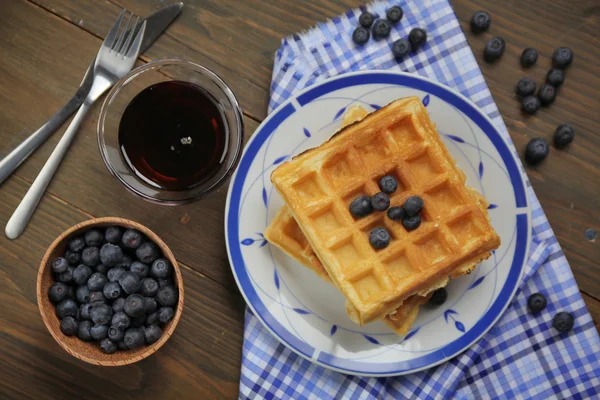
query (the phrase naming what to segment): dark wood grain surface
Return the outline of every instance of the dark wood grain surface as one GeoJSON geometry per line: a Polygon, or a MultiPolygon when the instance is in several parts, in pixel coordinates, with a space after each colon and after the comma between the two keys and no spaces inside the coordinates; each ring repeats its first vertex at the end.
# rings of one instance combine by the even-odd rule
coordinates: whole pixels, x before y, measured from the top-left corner
{"type": "MultiPolygon", "coordinates": [[[[56,398],[55,393],[64,394],[63,398],[138,398],[160,396],[167,398],[233,398],[237,396],[241,355],[244,304],[229,270],[223,236],[223,222],[226,187],[199,203],[170,209],[134,199],[107,171],[98,153],[95,129],[99,111],[98,104],[92,110],[23,236],[13,242],[0,235],[0,366],[0,398],[56,398]],[[39,261],[51,241],[72,224],[98,216],[117,216],[139,221],[159,234],[171,248],[183,268],[186,291],[186,307],[180,324],[170,341],[157,354],[135,365],[117,369],[93,367],[72,358],[55,343],[43,325],[35,300],[35,279],[39,261]]],[[[552,150],[548,160],[536,168],[527,167],[527,172],[573,270],[594,319],[600,322],[600,243],[586,240],[585,229],[600,230],[600,113],[600,1],[569,1],[537,2],[476,0],[453,0],[453,5],[474,52],[480,58],[486,40],[495,35],[504,36],[508,48],[502,60],[494,65],[479,63],[518,150],[522,150],[530,137],[550,137],[558,123],[570,122],[578,133],[575,142],[565,151],[552,150]],[[520,113],[513,86],[522,75],[541,81],[550,65],[549,56],[559,44],[572,47],[576,59],[554,105],[527,119],[520,113]],[[469,32],[468,22],[474,10],[487,9],[493,16],[491,31],[476,37],[469,32]],[[524,72],[517,61],[522,49],[535,46],[541,54],[536,67],[524,72]]],[[[98,1],[51,0],[0,0],[0,157],[6,154],[61,106],[71,96],[118,12],[124,7],[144,16],[169,3],[163,0],[120,0],[98,1]]],[[[188,0],[180,17],[141,58],[140,62],[167,57],[187,58],[214,70],[231,86],[243,106],[248,137],[266,115],[273,56],[282,38],[361,4],[352,0],[301,1],[285,0],[188,0]]],[[[0,227],[6,222],[61,136],[57,133],[0,188],[0,227]]]]}

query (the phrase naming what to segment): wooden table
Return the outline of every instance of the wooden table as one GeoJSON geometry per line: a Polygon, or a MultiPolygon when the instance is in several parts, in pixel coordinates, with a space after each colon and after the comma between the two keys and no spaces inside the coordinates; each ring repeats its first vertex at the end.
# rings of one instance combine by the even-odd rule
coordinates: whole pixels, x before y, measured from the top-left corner
{"type": "MultiPolygon", "coordinates": [[[[96,127],[100,104],[92,110],[24,234],[13,242],[0,235],[0,398],[6,398],[121,398],[235,398],[238,390],[243,328],[244,302],[234,282],[227,259],[223,231],[224,206],[227,188],[196,204],[174,208],[156,206],[131,196],[107,171],[101,159],[96,142],[96,127]],[[55,343],[40,319],[35,298],[35,280],[39,261],[51,241],[70,225],[97,216],[119,216],[139,221],[161,235],[181,262],[186,288],[186,307],[179,328],[166,346],[153,356],[137,364],[121,368],[96,368],[72,358],[55,343]]],[[[520,1],[452,0],[454,7],[478,60],[486,41],[495,34],[506,38],[507,50],[501,63],[480,65],[519,151],[532,137],[550,137],[558,123],[570,122],[578,133],[574,143],[565,151],[552,150],[548,160],[540,166],[526,170],[571,265],[586,302],[596,321],[600,321],[600,243],[585,239],[586,228],[600,230],[600,113],[600,6],[599,2],[559,0],[541,3],[520,1]],[[549,57],[558,45],[568,45],[575,51],[575,61],[553,107],[527,119],[521,115],[513,88],[519,78],[526,75],[542,80],[549,65],[549,57]],[[490,32],[476,37],[469,32],[468,22],[474,10],[486,9],[494,16],[490,32]],[[536,66],[528,72],[522,71],[517,60],[522,50],[532,45],[542,54],[536,66]]],[[[170,1],[117,0],[89,1],[59,0],[0,0],[0,157],[8,152],[56,111],[71,95],[121,8],[125,7],[140,15],[147,15],[170,1]]],[[[141,58],[144,62],[167,57],[180,57],[193,60],[217,72],[233,89],[244,108],[247,133],[249,137],[266,115],[273,56],[282,38],[362,3],[357,0],[298,1],[288,0],[188,0],[179,18],[141,58]]],[[[0,227],[4,225],[61,136],[57,133],[0,188],[0,227]]]]}

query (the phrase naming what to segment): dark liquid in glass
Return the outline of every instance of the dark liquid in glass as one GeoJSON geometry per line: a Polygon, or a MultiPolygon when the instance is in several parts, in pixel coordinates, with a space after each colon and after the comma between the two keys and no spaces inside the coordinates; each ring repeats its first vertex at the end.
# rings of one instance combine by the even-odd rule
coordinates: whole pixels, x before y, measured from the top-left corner
{"type": "Polygon", "coordinates": [[[139,177],[160,189],[179,191],[189,189],[205,181],[215,174],[221,166],[226,152],[227,128],[220,108],[210,94],[198,86],[190,83],[178,81],[156,83],[140,92],[125,109],[119,125],[119,142],[122,153],[126,161],[139,177]]]}

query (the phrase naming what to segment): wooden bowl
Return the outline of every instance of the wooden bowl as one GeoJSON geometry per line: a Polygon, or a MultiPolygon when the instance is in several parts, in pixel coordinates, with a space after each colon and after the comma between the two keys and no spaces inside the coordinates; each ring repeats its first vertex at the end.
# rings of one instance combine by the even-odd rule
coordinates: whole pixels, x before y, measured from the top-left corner
{"type": "Polygon", "coordinates": [[[126,219],[111,217],[92,219],[78,224],[70,228],[60,235],[51,245],[41,261],[37,279],[37,299],[39,308],[43,321],[51,334],[61,347],[74,357],[89,363],[102,366],[121,366],[134,363],[148,357],[159,349],[172,335],[181,317],[184,303],[184,292],[182,276],[175,258],[169,248],[154,232],[142,225],[126,219]],[[84,342],[76,336],[69,337],[62,333],[59,326],[60,322],[55,312],[55,306],[50,301],[48,295],[49,286],[54,282],[51,267],[53,259],[64,254],[69,239],[95,227],[104,228],[109,226],[118,226],[135,229],[141,232],[159,247],[164,257],[172,263],[175,275],[175,284],[179,292],[179,299],[174,318],[163,327],[163,333],[160,339],[152,345],[147,345],[135,350],[121,351],[111,354],[105,354],[96,342],[84,342]]]}

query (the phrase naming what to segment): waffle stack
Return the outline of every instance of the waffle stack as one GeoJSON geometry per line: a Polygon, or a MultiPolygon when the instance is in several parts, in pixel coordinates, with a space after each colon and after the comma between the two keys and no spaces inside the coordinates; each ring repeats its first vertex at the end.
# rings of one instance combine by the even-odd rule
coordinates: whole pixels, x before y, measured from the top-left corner
{"type": "Polygon", "coordinates": [[[489,223],[485,199],[465,185],[465,177],[448,153],[419,99],[411,97],[398,100],[344,128],[321,146],[307,151],[278,167],[271,175],[272,182],[285,201],[287,208],[281,210],[276,219],[281,231],[269,228],[267,238],[325,278],[329,278],[347,299],[346,309],[351,319],[360,325],[384,318],[387,324],[405,329],[415,317],[419,306],[432,291],[447,284],[449,278],[470,272],[479,262],[489,257],[492,250],[499,246],[500,239],[489,223]],[[401,206],[409,196],[420,196],[426,205],[421,213],[423,223],[413,231],[407,231],[401,224],[386,217],[386,213],[373,213],[359,220],[349,213],[349,202],[361,195],[373,196],[379,190],[377,183],[383,175],[393,175],[399,183],[399,187],[391,196],[391,206],[401,206]],[[377,250],[370,245],[369,232],[378,227],[385,227],[391,235],[391,242],[385,249],[377,250]],[[281,235],[274,232],[284,232],[295,241],[295,246],[281,235]]]}

